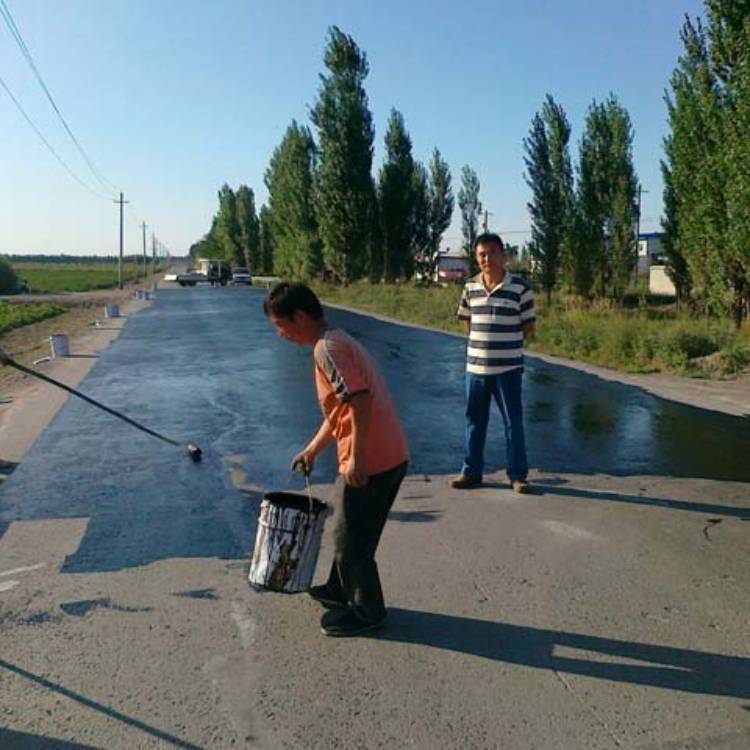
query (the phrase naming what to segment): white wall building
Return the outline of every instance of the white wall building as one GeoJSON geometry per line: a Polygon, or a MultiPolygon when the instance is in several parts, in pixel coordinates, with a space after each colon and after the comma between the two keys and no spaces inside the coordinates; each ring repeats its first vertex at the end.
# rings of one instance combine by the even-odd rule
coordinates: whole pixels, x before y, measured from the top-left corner
{"type": "Polygon", "coordinates": [[[664,265],[664,252],[662,244],[662,239],[665,233],[653,232],[651,233],[639,233],[638,240],[637,265],[638,273],[647,275],[652,265],[664,265]]]}

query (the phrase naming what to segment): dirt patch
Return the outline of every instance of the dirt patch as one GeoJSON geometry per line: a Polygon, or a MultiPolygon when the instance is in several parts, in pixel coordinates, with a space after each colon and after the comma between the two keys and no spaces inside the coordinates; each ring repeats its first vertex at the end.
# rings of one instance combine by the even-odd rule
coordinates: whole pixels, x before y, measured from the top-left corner
{"type": "MultiPolygon", "coordinates": [[[[50,354],[49,336],[55,333],[68,334],[72,356],[50,360],[37,367],[47,375],[73,388],[80,383],[95,363],[97,353],[108,347],[127,323],[127,317],[112,319],[99,329],[90,323],[104,317],[104,304],[118,304],[124,316],[138,311],[152,303],[133,298],[134,285],[122,290],[109,290],[66,295],[69,311],[55,318],[15,329],[0,337],[0,345],[16,360],[28,366],[33,365],[33,361],[50,354]]],[[[43,383],[10,367],[1,367],[0,375],[0,482],[12,472],[36,439],[48,425],[68,398],[66,391],[43,383]]]]}

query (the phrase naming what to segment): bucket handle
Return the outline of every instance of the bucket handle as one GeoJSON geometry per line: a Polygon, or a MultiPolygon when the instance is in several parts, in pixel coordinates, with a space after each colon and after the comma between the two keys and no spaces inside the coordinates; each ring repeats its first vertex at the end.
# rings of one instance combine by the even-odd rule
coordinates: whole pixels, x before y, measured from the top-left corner
{"type": "Polygon", "coordinates": [[[309,472],[305,472],[304,475],[306,487],[309,503],[309,513],[308,518],[306,524],[306,528],[312,523],[314,508],[314,504],[311,492],[311,489],[309,479],[309,472]]]}

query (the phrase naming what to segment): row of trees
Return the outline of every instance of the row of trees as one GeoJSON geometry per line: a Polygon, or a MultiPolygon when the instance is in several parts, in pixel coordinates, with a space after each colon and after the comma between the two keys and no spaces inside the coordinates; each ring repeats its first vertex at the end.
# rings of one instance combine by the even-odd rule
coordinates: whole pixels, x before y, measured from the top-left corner
{"type": "Polygon", "coordinates": [[[578,163],[574,171],[570,154],[571,125],[561,105],[548,95],[541,109],[533,119],[528,137],[524,140],[526,180],[533,196],[528,206],[532,224],[532,235],[529,247],[535,273],[548,298],[556,285],[564,286],[580,296],[595,296],[621,300],[636,262],[635,230],[638,207],[635,200],[638,187],[632,155],[633,131],[628,113],[613,95],[603,102],[593,101],[588,110],[578,151],[578,163]]]}
{"type": "MultiPolygon", "coordinates": [[[[327,72],[322,75],[317,101],[310,114],[316,137],[309,128],[293,120],[272,156],[264,177],[269,200],[256,216],[253,190],[243,185],[235,193],[225,184],[219,194],[219,208],[208,234],[191,248],[191,255],[215,255],[247,266],[254,271],[273,272],[287,277],[302,278],[323,274],[345,283],[361,277],[386,281],[411,277],[415,271],[427,272],[440,246],[441,237],[450,224],[454,207],[451,172],[437,147],[426,167],[412,156],[412,142],[401,112],[392,109],[385,136],[385,160],[376,179],[372,173],[374,130],[364,83],[369,71],[367,59],[351,37],[332,26],[324,56],[327,72]]],[[[473,171],[465,166],[459,200],[470,240],[476,235],[481,205],[478,199],[479,183],[473,171]]]]}
{"type": "MultiPolygon", "coordinates": [[[[750,315],[750,0],[705,0],[707,23],[687,17],[681,31],[683,49],[666,94],[670,131],[664,142],[665,157],[661,164],[664,181],[664,245],[669,274],[675,284],[679,300],[702,312],[731,315],[737,326],[750,315]]],[[[534,118],[525,145],[526,182],[531,189],[532,238],[529,247],[536,277],[549,296],[555,287],[564,287],[580,295],[621,299],[637,261],[638,183],[632,160],[633,131],[628,114],[612,94],[605,102],[593,102],[587,114],[575,169],[570,156],[571,127],[563,109],[550,95],[534,118]]]]}
{"type": "Polygon", "coordinates": [[[258,271],[271,269],[271,255],[263,241],[264,221],[268,222],[262,209],[259,217],[256,211],[254,191],[246,185],[240,185],[236,193],[225,183],[218,193],[219,208],[212,221],[210,230],[202,239],[191,246],[189,253],[192,258],[203,257],[223,258],[232,265],[249,267],[258,271]]]}
{"type": "Polygon", "coordinates": [[[712,313],[730,313],[737,326],[750,315],[750,0],[706,0],[706,24],[687,17],[681,31],[683,49],[666,95],[670,128],[665,144],[665,158],[662,163],[665,214],[663,222],[670,274],[681,298],[712,313]]]}

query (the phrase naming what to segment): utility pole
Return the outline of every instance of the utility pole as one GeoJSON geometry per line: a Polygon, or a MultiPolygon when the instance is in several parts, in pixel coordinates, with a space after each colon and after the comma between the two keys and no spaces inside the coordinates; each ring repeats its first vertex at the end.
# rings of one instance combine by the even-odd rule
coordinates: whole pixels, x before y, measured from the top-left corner
{"type": "Polygon", "coordinates": [[[156,274],[156,243],[157,241],[154,233],[152,231],[152,274],[156,274]]]}
{"type": "Polygon", "coordinates": [[[119,203],[120,207],[119,220],[119,250],[118,273],[118,288],[123,290],[123,276],[122,271],[123,255],[124,233],[123,210],[124,204],[130,202],[124,200],[122,191],[118,200],[112,200],[116,203],[119,203]]]}
{"type": "Polygon", "coordinates": [[[490,215],[494,215],[494,213],[489,211],[485,209],[484,213],[483,228],[483,233],[487,233],[489,231],[488,220],[488,216],[490,215]]]}
{"type": "Polygon", "coordinates": [[[144,281],[147,276],[147,261],[146,238],[146,225],[145,220],[142,224],[142,229],[143,251],[143,267],[144,281]]]}

